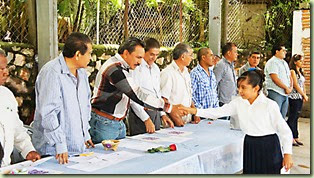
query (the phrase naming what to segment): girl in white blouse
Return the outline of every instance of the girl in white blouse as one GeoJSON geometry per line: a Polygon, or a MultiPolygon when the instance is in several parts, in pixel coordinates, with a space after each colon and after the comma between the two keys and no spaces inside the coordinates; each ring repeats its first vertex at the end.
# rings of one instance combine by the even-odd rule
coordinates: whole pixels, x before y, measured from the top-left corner
{"type": "Polygon", "coordinates": [[[245,134],[246,134],[244,140],[243,174],[261,174],[265,173],[272,174],[279,174],[282,167],[285,167],[287,172],[293,165],[291,156],[292,152],[292,133],[286,122],[282,117],[277,103],[274,101],[266,97],[261,91],[264,80],[264,75],[262,71],[258,70],[250,70],[245,72],[238,78],[237,82],[239,94],[242,97],[237,97],[228,104],[226,104],[218,108],[201,109],[181,107],[181,109],[197,116],[214,119],[226,116],[231,116],[238,115],[240,127],[245,134]],[[284,155],[281,154],[283,150],[284,155]]]}

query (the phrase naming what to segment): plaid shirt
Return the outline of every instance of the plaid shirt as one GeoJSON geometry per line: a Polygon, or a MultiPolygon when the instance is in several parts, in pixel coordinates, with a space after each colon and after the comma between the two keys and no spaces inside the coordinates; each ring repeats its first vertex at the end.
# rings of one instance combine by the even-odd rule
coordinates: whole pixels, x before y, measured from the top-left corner
{"type": "Polygon", "coordinates": [[[163,99],[159,99],[154,96],[144,93],[140,87],[136,85],[129,70],[129,66],[119,54],[116,55],[107,60],[102,66],[97,74],[93,93],[92,102],[92,107],[118,118],[124,117],[127,113],[129,106],[130,99],[139,104],[145,107],[153,109],[163,110],[167,112],[171,112],[171,104],[165,103],[163,99]]]}
{"type": "Polygon", "coordinates": [[[209,69],[210,75],[209,77],[208,75],[204,69],[198,64],[190,73],[192,86],[192,98],[194,103],[196,107],[197,108],[201,109],[214,108],[218,107],[219,99],[218,101],[217,86],[216,79],[213,70],[209,69]]]}

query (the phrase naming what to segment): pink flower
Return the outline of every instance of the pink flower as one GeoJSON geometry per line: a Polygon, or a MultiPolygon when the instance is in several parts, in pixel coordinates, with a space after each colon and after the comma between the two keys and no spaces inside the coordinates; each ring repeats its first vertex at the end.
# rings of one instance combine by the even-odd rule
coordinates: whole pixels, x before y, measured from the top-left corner
{"type": "Polygon", "coordinates": [[[176,151],[177,149],[175,144],[171,144],[170,146],[169,144],[170,151],[176,151]]]}

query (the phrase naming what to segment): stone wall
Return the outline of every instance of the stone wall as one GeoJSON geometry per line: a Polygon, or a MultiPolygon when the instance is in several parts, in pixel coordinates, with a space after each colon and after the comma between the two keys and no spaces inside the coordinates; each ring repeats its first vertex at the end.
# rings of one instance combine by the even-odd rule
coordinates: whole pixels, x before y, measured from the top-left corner
{"type": "Polygon", "coordinates": [[[35,102],[34,97],[35,99],[34,87],[36,78],[38,71],[37,61],[35,59],[35,54],[33,46],[23,44],[13,43],[4,43],[0,42],[0,48],[6,51],[8,61],[9,77],[5,86],[7,86],[14,94],[18,103],[19,109],[19,114],[20,118],[25,124],[29,124],[32,120],[35,106],[35,102]]]}

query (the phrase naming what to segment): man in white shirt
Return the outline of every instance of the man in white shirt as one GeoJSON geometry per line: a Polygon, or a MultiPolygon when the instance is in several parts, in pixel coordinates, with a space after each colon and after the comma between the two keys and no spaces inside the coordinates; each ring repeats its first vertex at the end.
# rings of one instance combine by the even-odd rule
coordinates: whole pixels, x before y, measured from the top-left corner
{"type": "Polygon", "coordinates": [[[20,151],[22,156],[28,160],[36,161],[36,160],[40,159],[40,155],[36,152],[31,142],[31,137],[27,134],[27,130],[23,127],[23,124],[18,115],[18,105],[16,100],[13,94],[9,89],[4,86],[2,86],[6,81],[8,77],[9,73],[7,67],[7,61],[6,57],[5,52],[0,49],[0,116],[1,114],[0,121],[0,142],[4,153],[3,158],[0,162],[0,167],[3,167],[9,165],[11,161],[10,157],[14,147],[19,151],[20,151]]]}
{"type": "MultiPolygon", "coordinates": [[[[134,69],[133,74],[133,78],[137,85],[142,88],[142,90],[146,92],[159,98],[161,98],[160,87],[160,70],[158,66],[154,63],[159,55],[160,49],[160,45],[158,41],[154,38],[150,38],[145,41],[145,54],[143,59],[141,63],[138,67],[134,69]]],[[[166,125],[170,127],[174,127],[174,124],[166,114],[166,113],[162,111],[152,110],[141,106],[135,102],[131,101],[131,107],[128,118],[127,117],[128,125],[129,135],[133,136],[134,135],[146,133],[154,133],[155,131],[160,129],[161,121],[166,125]]]]}
{"type": "MultiPolygon", "coordinates": [[[[167,66],[161,73],[161,82],[160,82],[162,97],[166,98],[170,103],[177,104],[181,104],[187,107],[195,107],[192,98],[191,79],[187,67],[192,60],[193,54],[193,49],[189,45],[182,43],[178,43],[180,44],[176,45],[173,51],[173,59],[172,63],[167,66]]],[[[193,118],[190,114],[183,116],[179,117],[178,115],[173,115],[170,113],[169,115],[174,122],[176,126],[184,126],[185,123],[191,122],[196,124],[200,122],[200,118],[195,116],[193,118]]]]}
{"type": "Polygon", "coordinates": [[[267,97],[277,102],[278,105],[283,118],[285,118],[288,110],[288,94],[292,92],[293,86],[293,81],[290,74],[290,70],[288,65],[286,61],[284,59],[286,56],[286,51],[285,46],[281,45],[275,45],[272,50],[273,57],[267,61],[264,71],[265,71],[265,80],[268,93],[267,97]]]}

